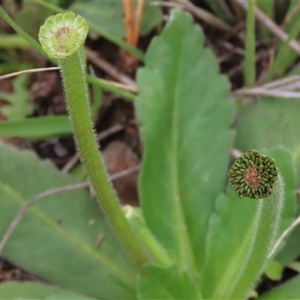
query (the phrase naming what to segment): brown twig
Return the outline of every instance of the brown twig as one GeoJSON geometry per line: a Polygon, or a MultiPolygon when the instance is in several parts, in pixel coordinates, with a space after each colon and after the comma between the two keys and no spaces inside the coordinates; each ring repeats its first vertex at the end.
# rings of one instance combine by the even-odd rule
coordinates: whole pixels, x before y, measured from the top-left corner
{"type": "Polygon", "coordinates": [[[105,60],[100,57],[98,53],[86,48],[86,50],[87,58],[97,66],[103,70],[112,77],[123,83],[131,86],[135,88],[136,88],[136,84],[135,81],[120,71],[118,70],[112,65],[105,60]]]}
{"type": "MultiPolygon", "coordinates": [[[[25,205],[21,208],[15,217],[10,224],[2,238],[0,244],[0,253],[1,255],[3,249],[9,238],[12,234],[15,229],[30,208],[31,207],[38,201],[45,198],[46,197],[54,195],[60,193],[74,190],[88,187],[90,186],[90,182],[88,181],[76,184],[61,187],[48,190],[38,195],[32,199],[25,205]]],[[[140,169],[140,165],[133,167],[123,171],[117,173],[110,176],[110,180],[112,181],[120,178],[140,169]]]]}

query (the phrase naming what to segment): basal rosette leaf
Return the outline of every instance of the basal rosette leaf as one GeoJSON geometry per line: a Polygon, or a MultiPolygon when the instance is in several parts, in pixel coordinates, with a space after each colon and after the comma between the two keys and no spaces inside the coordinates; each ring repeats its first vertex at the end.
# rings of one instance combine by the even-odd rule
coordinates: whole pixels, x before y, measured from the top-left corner
{"type": "MultiPolygon", "coordinates": [[[[41,277],[58,286],[80,294],[97,298],[135,298],[135,281],[136,271],[122,249],[109,225],[105,222],[103,214],[95,201],[91,199],[87,192],[81,189],[69,192],[56,194],[40,200],[30,209],[17,227],[3,249],[1,256],[8,259],[17,265],[41,277]],[[97,248],[95,244],[100,235],[104,238],[102,242],[97,248]]],[[[19,151],[0,143],[0,163],[1,167],[0,178],[0,236],[2,236],[17,213],[29,200],[40,193],[50,189],[77,183],[71,176],[61,174],[48,162],[42,162],[29,151],[19,151]]]]}
{"type": "Polygon", "coordinates": [[[137,76],[139,95],[136,101],[136,105],[138,116],[142,124],[141,133],[145,146],[145,150],[140,182],[140,194],[143,211],[147,224],[161,244],[166,248],[172,258],[184,268],[191,271],[200,270],[205,256],[205,240],[209,217],[213,210],[215,200],[224,187],[231,143],[232,133],[229,128],[235,109],[233,102],[228,97],[230,86],[228,80],[219,74],[219,70],[217,62],[211,51],[204,47],[204,38],[199,26],[193,24],[191,16],[185,12],[174,10],[171,15],[170,20],[159,37],[153,40],[146,54],[146,66],[139,71],[137,76]]]}

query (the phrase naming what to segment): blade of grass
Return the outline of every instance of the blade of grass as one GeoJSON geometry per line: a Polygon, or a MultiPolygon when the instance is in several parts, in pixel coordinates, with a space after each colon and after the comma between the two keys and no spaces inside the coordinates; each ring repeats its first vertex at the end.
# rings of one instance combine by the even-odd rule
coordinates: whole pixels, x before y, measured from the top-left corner
{"type": "Polygon", "coordinates": [[[216,16],[217,16],[223,21],[227,23],[229,23],[231,20],[232,22],[232,15],[225,2],[226,1],[210,1],[206,0],[207,5],[213,10],[216,16]]]}
{"type": "MultiPolygon", "coordinates": [[[[256,0],[257,5],[266,15],[272,19],[273,19],[273,14],[274,0],[267,0],[269,1],[261,0],[256,0]]],[[[251,1],[254,2],[256,1],[251,1]]]]}
{"type": "Polygon", "coordinates": [[[280,46],[274,61],[272,65],[269,70],[266,81],[269,81],[278,77],[281,77],[286,71],[292,63],[293,63],[297,56],[290,48],[289,45],[290,41],[294,39],[299,35],[300,29],[300,18],[297,18],[297,19],[293,25],[290,29],[288,33],[288,39],[283,43],[280,46]]]}
{"type": "MultiPolygon", "coordinates": [[[[272,32],[275,36],[277,36],[280,40],[285,41],[288,39],[288,36],[285,31],[284,31],[273,21],[264,14],[261,10],[256,7],[254,7],[254,11],[256,19],[272,32]]],[[[289,42],[289,44],[290,48],[298,54],[300,54],[300,44],[294,39],[289,42]]],[[[237,0],[233,3],[239,4],[238,5],[245,9],[247,9],[248,5],[248,3],[242,0],[237,0]]]]}
{"type": "MultiPolygon", "coordinates": [[[[267,16],[273,20],[274,18],[274,0],[267,0],[269,1],[261,0],[256,0],[257,5],[267,16]]],[[[264,38],[269,38],[271,37],[271,33],[268,29],[263,26],[262,28],[261,26],[261,31],[264,38]]],[[[252,2],[255,3],[255,1],[252,2]]]]}
{"type": "Polygon", "coordinates": [[[60,116],[52,116],[33,118],[29,118],[25,120],[19,121],[8,121],[0,122],[0,138],[7,137],[15,137],[26,138],[36,140],[40,140],[45,139],[51,137],[55,137],[65,135],[71,133],[71,128],[68,116],[62,115],[60,116]]]}
{"type": "Polygon", "coordinates": [[[244,84],[248,87],[254,87],[255,85],[255,76],[256,72],[255,59],[255,27],[254,6],[255,1],[249,1],[247,12],[247,25],[246,32],[245,59],[244,80],[244,84]]]}

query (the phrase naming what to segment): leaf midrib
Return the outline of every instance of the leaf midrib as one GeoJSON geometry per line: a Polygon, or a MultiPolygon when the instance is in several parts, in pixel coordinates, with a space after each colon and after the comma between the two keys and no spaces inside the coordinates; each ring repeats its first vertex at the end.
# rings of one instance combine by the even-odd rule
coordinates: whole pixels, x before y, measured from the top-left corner
{"type": "Polygon", "coordinates": [[[179,264],[183,269],[188,271],[190,274],[194,274],[196,271],[196,267],[195,260],[191,246],[191,242],[188,235],[187,226],[183,211],[182,202],[179,186],[179,172],[178,167],[179,163],[178,156],[178,140],[179,135],[178,133],[179,109],[180,93],[179,89],[180,85],[180,76],[182,68],[183,59],[182,58],[182,53],[183,41],[180,45],[179,54],[178,56],[177,75],[175,82],[174,101],[173,109],[171,126],[172,130],[171,131],[172,135],[171,140],[172,147],[171,156],[171,191],[174,210],[175,216],[175,220],[177,236],[177,241],[179,252],[180,259],[179,264]]]}

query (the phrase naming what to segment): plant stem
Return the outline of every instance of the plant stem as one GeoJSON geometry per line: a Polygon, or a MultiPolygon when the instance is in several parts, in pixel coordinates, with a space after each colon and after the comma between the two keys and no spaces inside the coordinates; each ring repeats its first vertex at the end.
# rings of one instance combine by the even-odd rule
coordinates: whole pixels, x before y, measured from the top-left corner
{"type": "Polygon", "coordinates": [[[87,91],[84,76],[84,71],[81,62],[79,50],[67,59],[59,59],[59,64],[61,68],[61,72],[67,100],[69,113],[73,129],[77,147],[90,180],[98,198],[101,206],[107,218],[114,229],[116,234],[127,252],[138,266],[140,266],[149,260],[126,219],[122,211],[115,193],[108,179],[102,159],[99,153],[97,144],[92,124],[87,95],[87,91]]]}
{"type": "Polygon", "coordinates": [[[254,238],[252,243],[249,246],[251,250],[249,255],[248,255],[243,267],[243,271],[241,271],[239,276],[234,283],[234,286],[230,295],[227,295],[228,299],[244,299],[254,286],[261,273],[269,260],[267,259],[268,255],[274,244],[278,231],[279,224],[281,219],[281,214],[284,203],[284,185],[282,176],[278,173],[278,179],[274,185],[272,194],[265,199],[258,200],[256,215],[254,222],[255,228],[253,234],[254,238]]]}
{"type": "Polygon", "coordinates": [[[61,69],[61,73],[65,91],[69,114],[77,148],[85,168],[103,211],[127,253],[138,267],[149,261],[147,255],[134,232],[133,232],[122,211],[117,197],[108,178],[103,161],[98,149],[98,146],[92,123],[85,74],[80,50],[85,41],[89,28],[84,18],[70,12],[49,17],[41,27],[39,33],[39,39],[42,45],[43,49],[49,57],[57,58],[61,69]]]}

